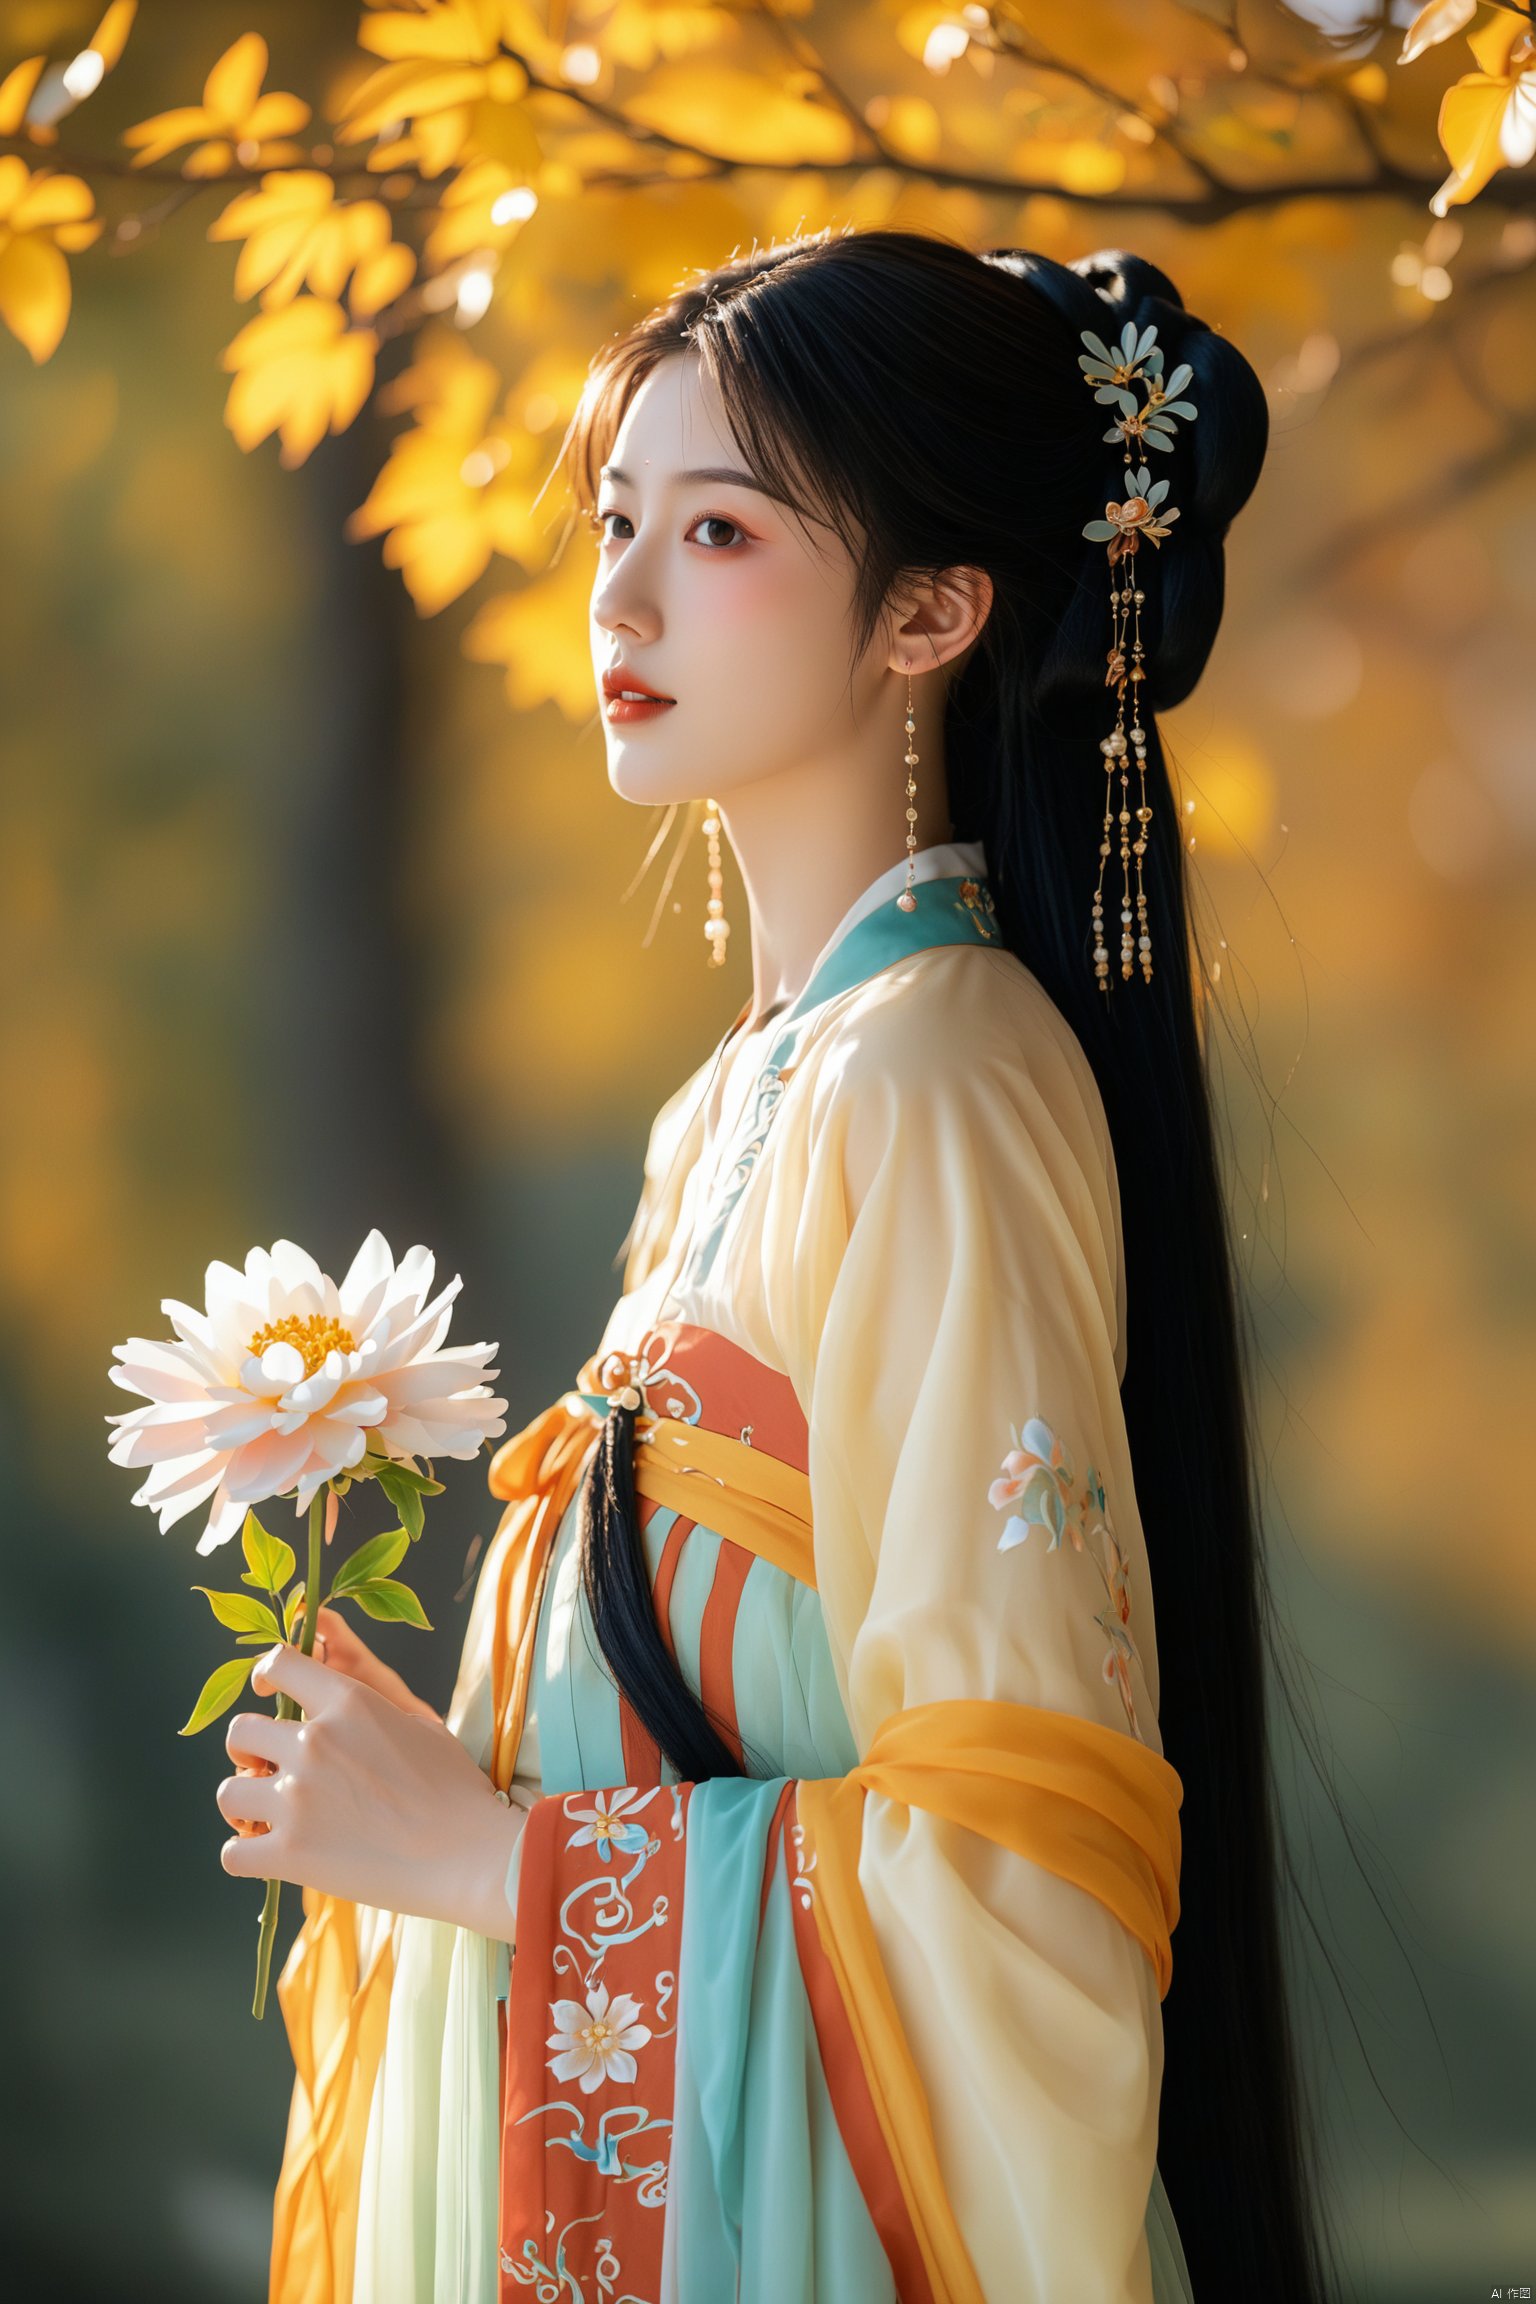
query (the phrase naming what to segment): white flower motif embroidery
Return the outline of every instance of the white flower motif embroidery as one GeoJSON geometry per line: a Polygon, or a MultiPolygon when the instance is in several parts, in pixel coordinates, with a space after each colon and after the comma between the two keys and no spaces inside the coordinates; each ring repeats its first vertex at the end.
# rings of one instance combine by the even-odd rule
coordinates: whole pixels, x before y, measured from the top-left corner
{"type": "Polygon", "coordinates": [[[643,1796],[637,1788],[627,1788],[598,1796],[598,1804],[588,1808],[566,1808],[566,1814],[579,1820],[579,1828],[568,1838],[567,1847],[595,1845],[604,1861],[609,1860],[612,1844],[628,1853],[645,1847],[649,1837],[648,1829],[633,1817],[625,1817],[624,1811],[643,1796]]]}
{"type": "Polygon", "coordinates": [[[562,2082],[575,2078],[584,2093],[592,2093],[607,2080],[634,2082],[638,2068],[633,2051],[651,2041],[651,2029],[635,2020],[641,2015],[641,2003],[628,1993],[611,2000],[607,1986],[600,1984],[587,1993],[586,2006],[569,1999],[551,2003],[551,2017],[556,2028],[545,2044],[558,2053],[546,2060],[555,2080],[562,2082]]]}

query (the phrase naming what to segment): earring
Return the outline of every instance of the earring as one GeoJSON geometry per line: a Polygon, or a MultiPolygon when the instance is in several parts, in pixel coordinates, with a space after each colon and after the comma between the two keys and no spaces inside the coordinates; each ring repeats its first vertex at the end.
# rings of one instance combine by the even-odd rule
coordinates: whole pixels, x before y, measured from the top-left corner
{"type": "Polygon", "coordinates": [[[916,830],[917,813],[914,803],[916,788],[913,772],[918,763],[918,755],[915,745],[915,721],[910,665],[905,665],[907,680],[907,706],[904,724],[906,741],[905,761],[906,771],[906,883],[896,902],[899,908],[909,913],[917,907],[913,889],[913,858],[916,846],[916,830]]]}
{"type": "Polygon", "coordinates": [[[703,827],[708,845],[708,880],[709,892],[704,933],[710,944],[708,965],[715,968],[724,964],[730,927],[724,916],[722,892],[723,881],[719,840],[720,820],[717,802],[707,798],[703,827]]]}

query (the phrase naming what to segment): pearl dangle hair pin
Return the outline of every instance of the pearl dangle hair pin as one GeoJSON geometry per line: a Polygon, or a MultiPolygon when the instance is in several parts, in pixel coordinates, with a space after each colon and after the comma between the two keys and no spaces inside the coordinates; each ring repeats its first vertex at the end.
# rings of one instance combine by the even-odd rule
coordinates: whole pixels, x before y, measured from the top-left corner
{"type": "Polygon", "coordinates": [[[1166,503],[1170,481],[1153,479],[1148,465],[1135,463],[1132,443],[1141,451],[1171,451],[1178,420],[1194,420],[1196,406],[1179,396],[1194,376],[1192,366],[1180,363],[1166,379],[1155,325],[1140,330],[1127,320],[1114,350],[1091,330],[1081,331],[1079,365],[1097,401],[1118,407],[1119,416],[1103,438],[1124,444],[1123,501],[1108,501],[1103,519],[1088,522],[1081,532],[1088,540],[1106,543],[1110,578],[1111,626],[1105,685],[1114,687],[1117,703],[1115,725],[1100,743],[1106,781],[1098,879],[1092,909],[1095,974],[1102,992],[1110,991],[1109,956],[1104,934],[1103,885],[1117,819],[1122,875],[1120,976],[1128,981],[1139,958],[1144,981],[1152,980],[1151,942],[1142,867],[1152,812],[1145,795],[1146,733],[1141,720],[1140,693],[1146,674],[1141,626],[1145,587],[1131,567],[1143,538],[1159,549],[1180,514],[1166,503]],[[1131,841],[1128,768],[1133,754],[1138,772],[1137,839],[1131,841]],[[1131,857],[1135,857],[1135,934],[1132,927],[1131,857]],[[1114,810],[1112,788],[1118,770],[1121,806],[1114,810]],[[1146,395],[1138,402],[1133,384],[1146,395]]]}

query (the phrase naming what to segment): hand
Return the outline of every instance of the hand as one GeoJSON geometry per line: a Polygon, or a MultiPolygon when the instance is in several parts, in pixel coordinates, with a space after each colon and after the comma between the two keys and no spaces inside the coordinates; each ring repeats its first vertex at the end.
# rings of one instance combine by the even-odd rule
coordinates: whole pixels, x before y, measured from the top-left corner
{"type": "Polygon", "coordinates": [[[463,1745],[434,1717],[423,1717],[350,1674],[284,1644],[261,1658],[251,1679],[257,1695],[285,1692],[304,1708],[302,1721],[242,1712],[232,1719],[225,1742],[232,1758],[247,1770],[219,1784],[216,1805],[238,1834],[221,1849],[222,1867],[233,1876],[285,1880],[358,1903],[455,1923],[494,1940],[511,1942],[513,1915],[506,1896],[506,1873],[525,1819],[523,1810],[504,1804],[463,1745]]]}
{"type": "Polygon", "coordinates": [[[318,1610],[316,1650],[324,1664],[371,1688],[411,1715],[431,1720],[441,1720],[441,1714],[413,1692],[400,1674],[379,1658],[350,1622],[339,1611],[324,1605],[318,1610]]]}

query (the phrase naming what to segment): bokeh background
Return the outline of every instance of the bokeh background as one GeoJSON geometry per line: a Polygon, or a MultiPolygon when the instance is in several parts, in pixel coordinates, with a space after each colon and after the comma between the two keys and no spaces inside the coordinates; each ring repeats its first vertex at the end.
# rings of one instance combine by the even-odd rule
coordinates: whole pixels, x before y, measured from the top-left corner
{"type": "MultiPolygon", "coordinates": [[[[536,521],[442,606],[418,550],[413,596],[372,540],[346,535],[403,424],[379,402],[290,470],[224,428],[222,350],[243,320],[209,195],[76,258],[69,330],[43,365],[0,331],[0,956],[0,1437],[6,1534],[0,1634],[0,1968],[6,1990],[0,2258],[27,2303],[257,2300],[290,2071],[280,2023],[247,2015],[258,1898],[218,1871],[220,1735],[177,1741],[192,1691],[226,1646],[190,1585],[193,1522],[161,1539],[104,1455],[110,1345],[159,1328],[162,1295],[201,1299],[203,1266],[287,1234],[338,1270],[372,1223],[465,1274],[464,1334],[499,1336],[514,1428],[569,1382],[606,1316],[651,1112],[723,1031],[748,987],[744,934],[723,976],[704,967],[702,840],[658,907],[659,865],[633,885],[658,823],[612,797],[582,668],[580,540],[552,576],[536,521]]],[[[1025,198],[986,197],[897,168],[733,172],[622,197],[591,188],[568,155],[498,255],[490,309],[446,308],[434,358],[487,360],[508,384],[507,432],[537,482],[589,351],[687,268],[798,225],[891,221],[1064,256],[1125,244],[1154,257],[1261,370],[1275,423],[1267,476],[1231,541],[1229,622],[1202,689],[1169,724],[1205,946],[1207,1019],[1261,1383],[1268,1545],[1290,1678],[1323,1768],[1277,1703],[1284,1802],[1314,1929],[1297,1920],[1296,1990],[1352,2295],[1376,2304],[1447,2304],[1536,2282],[1536,1837],[1531,1828],[1536,1608],[1536,1204],[1531,1015],[1536,1009],[1536,216],[1528,169],[1435,222],[1434,104],[1452,69],[1396,72],[1404,9],[1016,8],[994,22],[1097,58],[1093,70],[1209,139],[1231,180],[1397,168],[1405,183],[1182,217],[1135,193],[1148,144],[1129,111],[1090,121],[1080,88],[983,49],[984,12],[835,3],[800,18],[913,169],[958,139],[1037,184],[1025,198]]],[[[324,0],[147,6],[102,97],[60,126],[60,166],[197,90],[219,53],[259,22],[282,89],[358,80],[357,9],[324,0]]],[[[434,1634],[380,1632],[380,1645],[438,1702],[451,1685],[472,1546],[495,1522],[477,1472],[457,1466],[418,1563],[434,1634]]],[[[0,65],[87,39],[90,9],[11,0],[0,65]]],[[[149,188],[97,174],[109,219],[146,207],[149,188]]],[[[704,129],[743,119],[741,86],[722,82],[704,129]]],[[[600,43],[618,20],[606,0],[569,31],[600,43]]],[[[402,338],[380,352],[386,380],[421,354],[402,338]]]]}

